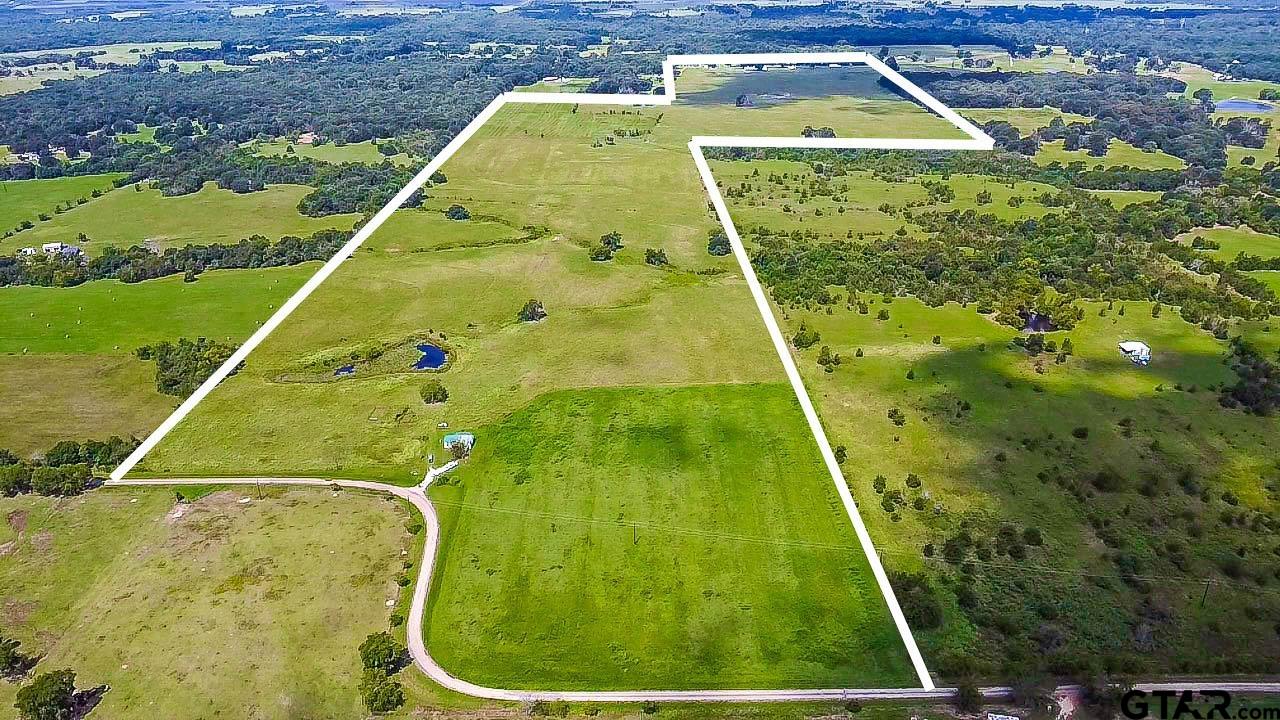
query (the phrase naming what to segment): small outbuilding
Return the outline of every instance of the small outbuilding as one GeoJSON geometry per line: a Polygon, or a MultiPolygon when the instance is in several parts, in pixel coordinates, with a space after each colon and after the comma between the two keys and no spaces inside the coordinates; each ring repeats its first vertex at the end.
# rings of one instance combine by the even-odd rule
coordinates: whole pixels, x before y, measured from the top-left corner
{"type": "Polygon", "coordinates": [[[449,449],[456,445],[461,445],[465,447],[468,452],[473,448],[475,440],[475,435],[469,432],[457,432],[444,435],[443,443],[444,449],[449,449]]]}
{"type": "Polygon", "coordinates": [[[1145,366],[1149,364],[1151,357],[1151,350],[1148,345],[1140,341],[1131,341],[1121,341],[1118,345],[1120,352],[1137,365],[1141,366],[1145,366]]]}

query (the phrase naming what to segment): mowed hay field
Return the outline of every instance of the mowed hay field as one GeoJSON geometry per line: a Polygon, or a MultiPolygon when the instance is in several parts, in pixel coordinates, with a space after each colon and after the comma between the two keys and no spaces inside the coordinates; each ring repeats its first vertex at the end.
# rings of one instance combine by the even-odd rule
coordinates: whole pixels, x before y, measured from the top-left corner
{"type": "Polygon", "coordinates": [[[918,682],[846,515],[788,384],[661,389],[618,388],[552,393],[480,431],[474,457],[430,494],[442,513],[444,545],[428,620],[427,642],[435,657],[451,674],[497,687],[565,689],[910,686],[918,682]]]}
{"type": "Polygon", "coordinates": [[[306,186],[276,185],[257,192],[238,194],[208,182],[200,191],[187,195],[164,197],[159,190],[120,188],[0,242],[0,252],[10,253],[23,246],[36,246],[48,242],[65,242],[80,245],[91,255],[98,255],[108,246],[124,247],[143,245],[159,249],[190,244],[233,243],[258,233],[274,241],[285,235],[305,236],[322,229],[351,229],[360,216],[354,214],[308,217],[297,212],[297,203],[312,190],[306,186]],[[87,242],[76,239],[81,232],[89,238],[87,242]]]}
{"type": "Polygon", "coordinates": [[[0,358],[0,447],[26,455],[47,449],[61,439],[103,439],[111,434],[144,436],[157,426],[182,399],[155,392],[154,365],[135,358],[136,347],[181,338],[205,337],[234,344],[241,342],[317,270],[318,262],[293,267],[205,272],[196,283],[184,283],[179,275],[133,284],[102,280],[71,288],[8,287],[0,291],[0,358]]]}
{"type": "Polygon", "coordinates": [[[428,634],[432,652],[463,678],[533,687],[655,687],[915,684],[888,615],[876,593],[805,424],[734,259],[707,254],[707,235],[717,227],[685,146],[690,136],[708,129],[667,111],[518,105],[504,109],[444,166],[449,181],[431,188],[425,210],[402,210],[321,287],[134,470],[139,474],[320,474],[417,483],[446,431],[477,431],[477,454],[438,495],[488,507],[567,512],[574,522],[561,528],[491,518],[448,504],[441,575],[428,634]],[[714,522],[724,534],[638,548],[621,568],[585,548],[598,526],[628,517],[673,529],[714,522]],[[537,602],[515,570],[524,563],[563,582],[552,602],[537,602]],[[426,339],[446,349],[450,363],[439,373],[412,371],[413,346],[426,339]],[[667,620],[631,628],[631,639],[607,637],[621,613],[638,618],[651,609],[667,620]],[[611,262],[592,262],[588,250],[615,229],[625,246],[611,262]],[[541,301],[549,315],[539,323],[518,322],[517,313],[530,297],[541,301]],[[434,379],[448,388],[448,402],[424,405],[419,392],[434,379]],[[771,564],[757,574],[740,558],[744,541],[771,564]],[[441,221],[440,208],[460,203],[473,214],[468,222],[441,221]],[[528,482],[486,471],[493,462],[508,470],[527,463],[528,482]],[[663,249],[671,263],[663,268],[643,263],[646,248],[663,249]],[[561,549],[574,537],[574,557],[554,560],[534,545],[561,549]],[[607,416],[620,431],[612,435],[599,424],[607,416]],[[694,654],[671,654],[672,642],[694,654]],[[354,375],[333,376],[348,363],[354,375]],[[835,547],[800,549],[818,541],[835,547]]]}
{"type": "Polygon", "coordinates": [[[1087,167],[1101,166],[1105,167],[1128,166],[1135,169],[1150,170],[1171,169],[1180,170],[1186,165],[1182,160],[1158,150],[1150,152],[1146,152],[1123,141],[1112,139],[1104,156],[1098,157],[1091,155],[1086,149],[1072,150],[1065,150],[1061,140],[1042,143],[1033,159],[1039,164],[1046,165],[1056,162],[1065,165],[1081,161],[1087,167]]]}
{"type": "MultiPolygon", "coordinates": [[[[111,685],[93,715],[108,718],[363,718],[366,714],[359,698],[359,645],[369,633],[385,629],[401,588],[393,581],[414,544],[405,524],[412,520],[406,508],[381,496],[351,492],[269,489],[260,496],[252,488],[215,492],[188,504],[175,504],[173,489],[104,489],[66,500],[36,497],[0,498],[0,544],[6,555],[0,566],[5,635],[21,640],[23,651],[44,655],[36,670],[73,669],[80,688],[111,685]]],[[[18,684],[0,683],[0,704],[11,707],[18,684]]]]}

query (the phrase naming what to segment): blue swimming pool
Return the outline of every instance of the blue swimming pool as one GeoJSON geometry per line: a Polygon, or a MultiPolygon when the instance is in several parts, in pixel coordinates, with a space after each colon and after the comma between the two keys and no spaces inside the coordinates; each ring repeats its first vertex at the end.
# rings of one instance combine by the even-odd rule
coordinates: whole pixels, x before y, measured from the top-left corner
{"type": "Polygon", "coordinates": [[[414,370],[434,369],[438,369],[446,363],[447,359],[447,355],[443,349],[437,346],[427,343],[417,345],[417,350],[423,354],[414,365],[414,370]]]}

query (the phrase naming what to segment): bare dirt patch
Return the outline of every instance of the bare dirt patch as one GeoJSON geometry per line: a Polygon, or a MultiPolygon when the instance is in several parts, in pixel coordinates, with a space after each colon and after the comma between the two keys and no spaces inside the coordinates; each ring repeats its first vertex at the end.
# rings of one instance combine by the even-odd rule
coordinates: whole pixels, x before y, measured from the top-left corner
{"type": "Polygon", "coordinates": [[[6,520],[9,526],[16,534],[21,535],[25,530],[27,526],[28,513],[26,510],[16,509],[7,514],[6,520]]]}

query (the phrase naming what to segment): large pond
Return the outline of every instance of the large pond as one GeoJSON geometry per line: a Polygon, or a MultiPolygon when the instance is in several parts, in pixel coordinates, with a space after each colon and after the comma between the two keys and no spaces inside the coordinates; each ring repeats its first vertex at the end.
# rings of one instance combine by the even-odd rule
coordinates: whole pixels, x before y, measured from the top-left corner
{"type": "Polygon", "coordinates": [[[702,91],[678,94],[681,101],[697,105],[736,104],[739,97],[745,96],[751,107],[766,107],[801,100],[826,98],[834,95],[884,99],[894,99],[900,97],[878,83],[881,74],[868,67],[845,66],[839,67],[812,66],[796,69],[773,69],[761,71],[747,71],[736,74],[717,87],[702,91]]]}
{"type": "Polygon", "coordinates": [[[1268,112],[1277,108],[1275,106],[1261,101],[1246,99],[1232,98],[1217,102],[1214,108],[1218,111],[1249,112],[1268,112]]]}
{"type": "Polygon", "coordinates": [[[437,346],[427,343],[417,345],[417,350],[423,354],[414,365],[414,370],[438,369],[446,363],[447,359],[447,355],[443,349],[437,346]]]}

